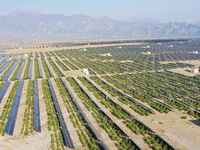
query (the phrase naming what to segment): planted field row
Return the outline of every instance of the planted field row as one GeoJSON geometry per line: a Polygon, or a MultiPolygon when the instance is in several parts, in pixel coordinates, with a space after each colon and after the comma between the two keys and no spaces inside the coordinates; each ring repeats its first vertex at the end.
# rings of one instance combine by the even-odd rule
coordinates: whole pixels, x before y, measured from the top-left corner
{"type": "Polygon", "coordinates": [[[114,97],[115,97],[121,102],[127,105],[133,110],[141,115],[145,115],[146,116],[154,112],[151,111],[153,110],[151,110],[143,105],[137,102],[133,99],[132,99],[129,97],[116,90],[116,89],[111,86],[107,84],[97,77],[91,77],[92,81],[93,80],[105,90],[114,97]]]}
{"type": "MultiPolygon", "coordinates": [[[[0,68],[0,74],[2,74],[10,64],[10,62],[9,61],[5,61],[5,63],[4,61],[0,68]]],[[[12,63],[12,62],[11,61],[11,63],[12,63]]],[[[2,80],[2,79],[1,78],[1,80],[2,80]]]]}
{"type": "Polygon", "coordinates": [[[34,67],[35,79],[42,78],[40,70],[40,68],[39,64],[38,59],[34,59],[34,67]]]}
{"type": "Polygon", "coordinates": [[[9,82],[1,82],[0,85],[0,103],[2,102],[2,98],[3,99],[10,84],[9,82]]]}
{"type": "Polygon", "coordinates": [[[55,109],[54,108],[52,101],[52,99],[50,91],[47,80],[43,80],[42,83],[42,87],[44,98],[45,98],[46,110],[48,118],[48,129],[50,133],[51,139],[51,149],[54,150],[64,150],[64,144],[61,131],[60,132],[60,128],[58,120],[55,109]]]}
{"type": "MultiPolygon", "coordinates": [[[[160,101],[154,99],[150,93],[150,91],[145,90],[145,86],[144,88],[143,83],[139,88],[138,85],[136,87],[136,83],[132,84],[129,86],[127,85],[131,83],[129,83],[128,83],[130,79],[129,78],[125,78],[121,76],[115,75],[117,76],[112,77],[106,76],[104,77],[107,81],[111,83],[115,86],[121,90],[137,99],[142,101],[146,103],[156,110],[162,113],[165,113],[170,111],[171,109],[166,105],[160,101]]],[[[130,82],[132,83],[133,81],[130,82]]]]}
{"type": "Polygon", "coordinates": [[[63,76],[64,76],[62,72],[51,58],[48,59],[50,60],[48,60],[54,71],[58,77],[63,76]]]}
{"type": "Polygon", "coordinates": [[[65,59],[64,61],[63,59],[63,61],[65,65],[70,67],[70,69],[75,70],[79,69],[69,61],[65,59]]]}
{"type": "Polygon", "coordinates": [[[150,129],[142,123],[135,119],[125,110],[115,103],[106,95],[98,89],[88,81],[82,78],[81,80],[85,85],[88,89],[90,91],[94,94],[94,95],[100,102],[103,105],[116,117],[121,120],[123,120],[123,123],[127,125],[127,127],[131,129],[134,133],[143,135],[144,137],[145,142],[150,145],[153,149],[168,148],[173,148],[168,144],[163,140],[163,139],[158,136],[150,129]]]}
{"type": "Polygon", "coordinates": [[[23,63],[21,60],[19,64],[18,64],[11,77],[10,80],[14,81],[15,80],[19,80],[22,72],[21,72],[23,68],[23,63]]]}
{"type": "Polygon", "coordinates": [[[91,111],[94,117],[103,129],[104,129],[111,139],[115,141],[118,148],[119,149],[138,149],[137,145],[132,141],[128,139],[127,135],[122,132],[111,120],[111,119],[107,117],[107,115],[102,112],[89,98],[83,91],[75,81],[74,79],[70,78],[66,79],[69,81],[71,85],[74,89],[76,93],[77,93],[79,97],[83,102],[87,109],[91,111]]]}
{"type": "Polygon", "coordinates": [[[45,59],[41,59],[42,64],[45,74],[46,78],[48,78],[52,77],[52,75],[47,64],[45,59]]]}
{"type": "Polygon", "coordinates": [[[28,80],[28,84],[26,96],[25,109],[23,119],[23,124],[21,130],[21,134],[25,136],[32,134],[34,130],[37,131],[41,131],[40,122],[39,102],[38,94],[37,81],[28,80]]]}
{"type": "Polygon", "coordinates": [[[63,97],[64,103],[65,101],[65,106],[69,112],[70,114],[70,119],[74,126],[77,130],[76,130],[80,140],[83,147],[83,149],[96,150],[101,149],[99,144],[98,143],[97,139],[89,126],[88,126],[86,121],[82,114],[80,112],[79,108],[78,108],[76,103],[74,103],[70,94],[64,83],[61,79],[57,79],[55,80],[58,87],[60,93],[63,97]]]}
{"type": "Polygon", "coordinates": [[[51,147],[53,150],[56,149],[61,150],[59,149],[64,149],[64,146],[67,146],[73,148],[73,145],[70,137],[66,126],[64,120],[58,103],[55,94],[55,92],[51,83],[51,81],[45,80],[43,80],[42,85],[43,92],[45,99],[47,115],[48,115],[48,128],[51,134],[51,147]]]}
{"type": "MultiPolygon", "coordinates": [[[[193,92],[190,90],[184,89],[184,85],[180,87],[179,82],[180,78],[171,79],[169,79],[173,77],[168,77],[163,74],[159,73],[155,74],[155,73],[152,74],[148,73],[150,74],[137,75],[115,76],[118,83],[119,83],[119,81],[124,84],[129,85],[129,90],[132,89],[132,94],[139,94],[143,96],[140,96],[140,100],[141,99],[145,97],[151,99],[155,101],[154,97],[155,98],[162,99],[165,104],[181,110],[185,110],[189,111],[192,109],[198,109],[200,106],[200,102],[196,101],[193,97],[192,93],[196,93],[194,90],[193,92]]],[[[108,79],[112,82],[113,79],[108,79]]],[[[127,91],[125,91],[129,93],[131,92],[127,91]]]]}
{"type": "Polygon", "coordinates": [[[8,80],[9,77],[12,72],[12,71],[14,68],[16,64],[13,60],[12,62],[10,62],[8,66],[5,68],[0,77],[0,80],[6,80],[4,81],[8,80]]]}
{"type": "Polygon", "coordinates": [[[55,60],[57,64],[61,67],[63,71],[69,71],[70,69],[57,57],[55,57],[55,60]]]}
{"type": "Polygon", "coordinates": [[[10,135],[12,135],[14,130],[15,123],[18,110],[18,108],[20,103],[21,93],[22,95],[23,82],[22,82],[16,81],[18,82],[15,82],[9,95],[6,101],[1,114],[0,117],[0,134],[3,135],[6,133],[10,135]]]}
{"type": "Polygon", "coordinates": [[[29,75],[31,67],[31,60],[29,59],[28,58],[26,66],[24,67],[26,67],[24,73],[23,78],[24,80],[29,79],[30,79],[30,75],[29,75]]]}

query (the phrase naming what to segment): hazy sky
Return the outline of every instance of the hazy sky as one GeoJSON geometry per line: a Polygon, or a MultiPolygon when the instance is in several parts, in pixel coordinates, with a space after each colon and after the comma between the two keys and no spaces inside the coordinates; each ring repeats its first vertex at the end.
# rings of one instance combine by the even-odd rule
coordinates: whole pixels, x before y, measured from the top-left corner
{"type": "Polygon", "coordinates": [[[83,14],[93,16],[107,16],[120,19],[126,19],[131,17],[139,19],[152,19],[164,21],[200,21],[200,17],[199,13],[200,7],[200,0],[2,0],[0,6],[0,13],[6,13],[16,11],[32,11],[50,13],[56,13],[68,15],[77,14],[83,14]]]}

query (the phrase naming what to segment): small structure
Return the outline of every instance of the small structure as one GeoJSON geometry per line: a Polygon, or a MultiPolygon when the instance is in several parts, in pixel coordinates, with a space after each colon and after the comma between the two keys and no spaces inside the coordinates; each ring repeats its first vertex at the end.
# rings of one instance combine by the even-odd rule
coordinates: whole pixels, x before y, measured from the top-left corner
{"type": "Polygon", "coordinates": [[[200,69],[199,70],[199,66],[196,66],[192,68],[192,72],[195,74],[198,74],[200,69]]]}
{"type": "Polygon", "coordinates": [[[151,55],[152,54],[151,51],[146,51],[141,53],[144,55],[151,55]]]}
{"type": "Polygon", "coordinates": [[[24,54],[24,58],[28,58],[28,54],[24,54]]]}
{"type": "Polygon", "coordinates": [[[84,68],[83,71],[84,74],[88,76],[90,75],[90,73],[88,68],[84,68]]]}
{"type": "Polygon", "coordinates": [[[199,54],[199,51],[193,51],[192,54],[197,54],[195,55],[199,54]]]}
{"type": "Polygon", "coordinates": [[[148,45],[144,48],[152,48],[150,47],[152,46],[148,45]]]}
{"type": "Polygon", "coordinates": [[[105,56],[111,57],[112,56],[111,53],[106,53],[102,54],[99,54],[102,56],[107,57],[105,56]]]}

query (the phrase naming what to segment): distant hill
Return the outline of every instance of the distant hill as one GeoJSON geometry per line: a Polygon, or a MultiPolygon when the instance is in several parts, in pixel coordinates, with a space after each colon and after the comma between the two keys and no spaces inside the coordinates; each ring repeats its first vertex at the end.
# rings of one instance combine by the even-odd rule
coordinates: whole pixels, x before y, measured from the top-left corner
{"type": "Polygon", "coordinates": [[[198,24],[180,23],[176,22],[166,23],[148,22],[142,21],[134,21],[134,19],[127,21],[120,21],[105,17],[99,18],[95,18],[87,16],[81,15],[75,15],[69,16],[49,14],[25,13],[14,13],[16,14],[0,15],[0,38],[17,39],[58,39],[56,40],[65,39],[114,39],[132,39],[165,38],[200,37],[200,25],[198,24]]]}

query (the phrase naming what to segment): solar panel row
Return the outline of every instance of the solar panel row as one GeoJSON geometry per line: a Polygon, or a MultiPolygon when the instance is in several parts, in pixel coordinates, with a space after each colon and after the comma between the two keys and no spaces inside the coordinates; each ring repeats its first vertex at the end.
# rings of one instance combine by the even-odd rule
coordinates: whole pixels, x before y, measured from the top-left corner
{"type": "Polygon", "coordinates": [[[0,91],[0,104],[2,100],[10,84],[9,82],[5,82],[1,88],[0,91]]]}
{"type": "Polygon", "coordinates": [[[12,107],[12,108],[9,114],[7,124],[6,123],[5,133],[7,133],[9,135],[13,135],[14,128],[15,126],[16,118],[18,111],[19,106],[22,93],[23,85],[24,85],[24,81],[20,81],[20,82],[17,88],[15,98],[14,96],[14,101],[12,107]]]}
{"type": "Polygon", "coordinates": [[[8,81],[9,78],[13,72],[13,71],[16,67],[18,63],[17,61],[16,63],[15,63],[8,69],[7,73],[3,76],[3,80],[6,81],[8,81]]]}
{"type": "Polygon", "coordinates": [[[53,103],[56,113],[57,117],[59,121],[60,128],[62,135],[64,143],[64,145],[70,147],[70,148],[74,148],[73,143],[69,134],[68,130],[64,121],[64,119],[59,105],[57,100],[55,92],[53,88],[53,86],[50,80],[48,81],[50,82],[48,82],[50,90],[53,103]]]}
{"type": "Polygon", "coordinates": [[[36,132],[41,132],[40,118],[39,103],[38,87],[38,84],[36,80],[34,82],[34,112],[33,119],[34,121],[33,122],[34,130],[38,131],[36,132]]]}

